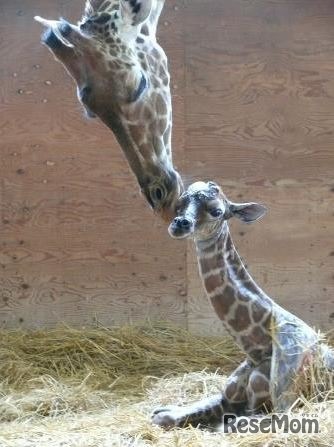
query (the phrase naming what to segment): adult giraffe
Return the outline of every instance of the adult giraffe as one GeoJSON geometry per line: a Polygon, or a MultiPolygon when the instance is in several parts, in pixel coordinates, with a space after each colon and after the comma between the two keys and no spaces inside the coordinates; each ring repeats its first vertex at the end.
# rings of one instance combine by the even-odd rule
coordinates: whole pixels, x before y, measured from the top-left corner
{"type": "Polygon", "coordinates": [[[77,26],[62,19],[58,21],[44,19],[38,16],[34,18],[48,28],[41,39],[75,80],[79,99],[85,107],[88,116],[98,116],[114,133],[123,151],[144,195],[151,206],[163,219],[168,220],[174,216],[174,206],[183,189],[183,184],[181,178],[173,166],[171,144],[172,116],[170,81],[166,55],[156,40],[156,30],[164,0],[87,0],[83,17],[77,26]]]}

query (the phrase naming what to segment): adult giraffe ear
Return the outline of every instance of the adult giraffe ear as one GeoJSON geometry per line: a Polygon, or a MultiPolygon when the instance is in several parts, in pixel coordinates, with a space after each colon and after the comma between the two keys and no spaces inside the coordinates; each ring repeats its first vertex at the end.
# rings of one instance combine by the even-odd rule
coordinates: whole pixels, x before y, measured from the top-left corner
{"type": "Polygon", "coordinates": [[[152,8],[153,0],[120,0],[120,9],[121,15],[125,23],[126,23],[132,26],[136,26],[142,23],[147,20],[150,15],[152,8]]]}
{"type": "Polygon", "coordinates": [[[229,209],[230,217],[235,217],[239,219],[244,222],[249,223],[253,222],[259,219],[265,215],[267,211],[266,207],[260,204],[252,202],[250,203],[246,203],[238,204],[229,202],[229,209]]]}

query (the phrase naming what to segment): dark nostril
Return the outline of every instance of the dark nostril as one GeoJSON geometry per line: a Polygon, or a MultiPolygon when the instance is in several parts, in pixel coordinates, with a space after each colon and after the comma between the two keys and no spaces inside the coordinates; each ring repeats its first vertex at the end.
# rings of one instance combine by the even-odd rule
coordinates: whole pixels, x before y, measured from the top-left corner
{"type": "Polygon", "coordinates": [[[56,48],[61,46],[62,45],[61,41],[57,38],[55,34],[51,28],[48,28],[43,34],[41,38],[42,42],[47,45],[51,48],[56,48]]]}
{"type": "Polygon", "coordinates": [[[189,229],[191,226],[191,221],[189,219],[185,218],[176,218],[175,217],[174,222],[178,228],[187,229],[189,229]]]}
{"type": "Polygon", "coordinates": [[[183,218],[180,223],[183,228],[189,228],[191,224],[190,220],[189,220],[185,218],[183,218]]]}
{"type": "Polygon", "coordinates": [[[70,24],[66,21],[62,19],[60,24],[59,26],[59,30],[61,34],[65,37],[69,35],[71,33],[72,29],[70,24]]]}

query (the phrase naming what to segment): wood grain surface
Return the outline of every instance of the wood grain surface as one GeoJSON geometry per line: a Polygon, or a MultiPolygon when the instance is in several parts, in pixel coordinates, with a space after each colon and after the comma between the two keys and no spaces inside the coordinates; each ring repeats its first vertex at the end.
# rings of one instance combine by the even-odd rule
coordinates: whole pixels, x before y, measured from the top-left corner
{"type": "MultiPolygon", "coordinates": [[[[192,243],[170,240],[164,225],[149,210],[111,132],[97,121],[85,119],[76,97],[74,84],[61,66],[39,42],[41,29],[32,19],[37,14],[52,18],[63,16],[75,22],[81,15],[83,0],[2,0],[0,4],[0,275],[0,324],[6,327],[28,327],[53,326],[62,321],[78,325],[89,325],[99,321],[107,325],[163,318],[202,333],[223,333],[222,328],[207,302],[199,278],[192,243]]],[[[332,329],[334,320],[334,133],[334,3],[330,0],[167,0],[159,29],[159,39],[168,54],[172,76],[174,115],[173,149],[175,162],[188,183],[199,178],[219,181],[233,201],[255,200],[267,204],[269,211],[265,219],[251,226],[232,222],[231,231],[239,251],[259,284],[281,304],[322,329],[332,329]]]]}
{"type": "MultiPolygon", "coordinates": [[[[165,228],[148,207],[112,133],[96,120],[86,120],[76,97],[75,86],[62,67],[40,43],[41,28],[32,18],[37,14],[52,18],[64,16],[75,22],[82,13],[83,1],[23,0],[7,0],[0,3],[0,87],[1,91],[0,144],[1,148],[0,189],[1,224],[0,233],[0,324],[7,327],[28,327],[51,326],[64,321],[69,324],[86,325],[99,321],[106,325],[155,319],[169,319],[186,327],[185,301],[186,278],[185,273],[186,255],[183,245],[173,246],[165,228]]],[[[184,76],[184,56],[181,38],[181,15],[170,6],[165,10],[166,26],[163,21],[160,34],[167,51],[172,54],[173,90],[181,90],[184,76]]],[[[183,161],[184,139],[184,96],[178,93],[174,96],[174,141],[176,161],[183,161]]]]}
{"type": "MultiPolygon", "coordinates": [[[[333,1],[285,0],[222,0],[202,2],[194,0],[186,4],[186,92],[186,161],[185,170],[189,179],[208,178],[218,181],[233,201],[260,201],[269,207],[268,215],[260,222],[249,226],[236,223],[231,224],[231,233],[241,254],[257,282],[279,303],[300,316],[311,324],[328,330],[334,327],[334,227],[333,223],[334,173],[334,7],[333,1]]],[[[187,311],[189,328],[208,333],[222,333],[221,325],[207,305],[198,274],[191,243],[188,247],[188,298],[187,311]]]]}

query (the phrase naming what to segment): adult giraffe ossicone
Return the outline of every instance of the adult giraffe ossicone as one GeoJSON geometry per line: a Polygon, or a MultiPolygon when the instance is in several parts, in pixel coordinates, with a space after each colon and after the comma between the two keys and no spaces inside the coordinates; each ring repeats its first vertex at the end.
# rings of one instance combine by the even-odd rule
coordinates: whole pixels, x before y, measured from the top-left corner
{"type": "Polygon", "coordinates": [[[153,415],[153,422],[164,427],[182,426],[188,423],[206,425],[219,423],[225,413],[240,415],[254,414],[264,408],[281,412],[287,410],[299,396],[300,388],[297,380],[306,366],[316,358],[328,370],[334,371],[334,353],[327,345],[322,343],[317,333],[303,321],[281,307],[268,297],[249,275],[238,254],[231,239],[227,221],[234,217],[249,223],[257,220],[265,214],[267,208],[256,203],[237,204],[230,202],[214,182],[195,182],[183,193],[176,208],[176,216],[170,225],[169,232],[172,237],[179,239],[192,237],[195,242],[201,277],[208,297],[224,326],[247,356],[245,360],[228,379],[224,393],[186,407],[175,407],[157,409],[153,415]]]}
{"type": "Polygon", "coordinates": [[[167,221],[174,216],[174,205],[183,190],[182,180],[173,166],[172,160],[171,141],[172,118],[170,84],[166,55],[156,40],[156,30],[164,0],[87,0],[84,15],[78,25],[73,25],[62,19],[58,21],[44,19],[38,16],[34,17],[47,28],[42,40],[75,80],[79,99],[85,107],[88,116],[97,116],[113,131],[144,194],[151,207],[167,221]]]}

